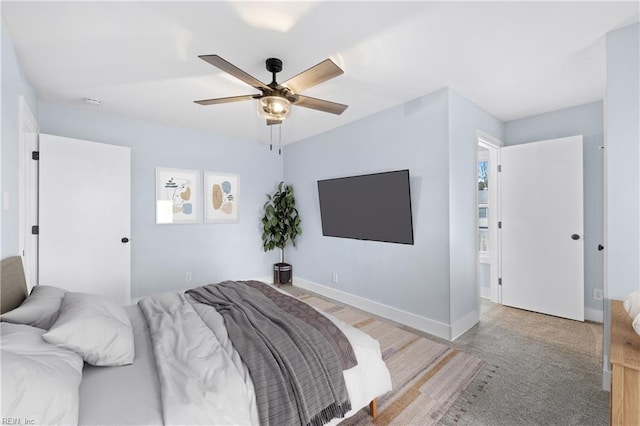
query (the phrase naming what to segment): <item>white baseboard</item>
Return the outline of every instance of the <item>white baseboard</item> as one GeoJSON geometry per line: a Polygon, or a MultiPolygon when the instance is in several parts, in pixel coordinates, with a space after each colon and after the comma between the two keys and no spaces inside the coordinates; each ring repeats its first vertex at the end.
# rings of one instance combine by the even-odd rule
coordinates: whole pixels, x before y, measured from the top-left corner
{"type": "Polygon", "coordinates": [[[611,392],[611,378],[612,374],[610,361],[608,353],[605,351],[603,354],[602,375],[603,373],[602,380],[602,388],[604,391],[611,392]]]}
{"type": "Polygon", "coordinates": [[[462,318],[454,322],[451,326],[451,336],[450,340],[455,340],[474,326],[479,322],[480,316],[478,310],[473,310],[475,311],[470,312],[462,318]]]}
{"type": "Polygon", "coordinates": [[[595,309],[589,308],[585,308],[584,312],[584,316],[585,320],[591,321],[599,323],[603,323],[603,312],[604,311],[595,309]]]}
{"type": "Polygon", "coordinates": [[[603,369],[603,374],[602,389],[605,391],[610,392],[611,390],[611,371],[610,371],[603,369]]]}
{"type": "MultiPolygon", "coordinates": [[[[452,327],[446,324],[389,306],[384,304],[351,294],[307,280],[296,277],[294,277],[293,284],[294,286],[314,292],[321,295],[388,319],[438,337],[451,340],[452,332],[452,327]]],[[[456,329],[462,330],[465,325],[461,323],[456,329]]]]}
{"type": "Polygon", "coordinates": [[[483,298],[487,299],[491,299],[491,288],[489,287],[480,287],[480,297],[483,298]]]}

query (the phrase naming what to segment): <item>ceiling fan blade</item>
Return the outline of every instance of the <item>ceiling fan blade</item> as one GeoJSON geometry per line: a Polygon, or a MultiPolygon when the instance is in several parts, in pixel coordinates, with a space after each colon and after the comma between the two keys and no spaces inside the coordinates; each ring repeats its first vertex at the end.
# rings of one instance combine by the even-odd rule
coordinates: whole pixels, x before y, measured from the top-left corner
{"type": "Polygon", "coordinates": [[[334,78],[344,73],[334,62],[329,59],[326,59],[318,64],[298,74],[280,85],[288,88],[293,92],[297,94],[308,88],[312,87],[330,79],[334,78]]]}
{"type": "Polygon", "coordinates": [[[199,55],[198,57],[216,67],[222,70],[244,82],[257,89],[262,90],[271,90],[270,88],[259,80],[217,55],[199,55]]]}
{"type": "Polygon", "coordinates": [[[301,95],[298,95],[297,99],[294,103],[295,105],[339,115],[347,109],[348,105],[341,104],[330,101],[315,98],[301,95]]]}
{"type": "Polygon", "coordinates": [[[274,120],[268,119],[266,120],[267,126],[268,126],[280,124],[282,123],[282,120],[274,120]]]}
{"type": "Polygon", "coordinates": [[[193,101],[200,105],[209,105],[227,103],[242,101],[255,99],[255,97],[260,95],[241,95],[243,96],[238,96],[219,98],[193,101]]]}

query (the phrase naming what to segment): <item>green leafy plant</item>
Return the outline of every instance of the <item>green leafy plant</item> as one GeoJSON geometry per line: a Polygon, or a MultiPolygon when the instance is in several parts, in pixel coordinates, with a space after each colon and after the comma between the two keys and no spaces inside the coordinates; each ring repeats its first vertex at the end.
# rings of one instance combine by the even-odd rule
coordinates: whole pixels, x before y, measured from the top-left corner
{"type": "Polygon", "coordinates": [[[300,226],[301,220],[295,205],[295,200],[293,187],[288,185],[283,182],[280,182],[275,192],[271,195],[267,194],[268,200],[264,206],[264,214],[261,220],[263,227],[263,232],[262,236],[264,252],[278,248],[281,250],[281,263],[285,261],[284,254],[285,248],[289,241],[295,246],[295,240],[302,232],[300,226]]]}

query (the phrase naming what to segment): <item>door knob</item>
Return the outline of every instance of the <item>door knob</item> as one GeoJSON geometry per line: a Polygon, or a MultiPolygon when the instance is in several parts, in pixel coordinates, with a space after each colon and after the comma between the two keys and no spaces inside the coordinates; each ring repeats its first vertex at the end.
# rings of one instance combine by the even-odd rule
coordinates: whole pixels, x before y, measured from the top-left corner
{"type": "Polygon", "coordinates": [[[571,237],[574,240],[578,240],[580,239],[580,235],[576,234],[572,234],[571,237]]]}
{"type": "Polygon", "coordinates": [[[126,237],[123,237],[121,240],[122,243],[128,243],[129,241],[130,240],[126,237]]]}

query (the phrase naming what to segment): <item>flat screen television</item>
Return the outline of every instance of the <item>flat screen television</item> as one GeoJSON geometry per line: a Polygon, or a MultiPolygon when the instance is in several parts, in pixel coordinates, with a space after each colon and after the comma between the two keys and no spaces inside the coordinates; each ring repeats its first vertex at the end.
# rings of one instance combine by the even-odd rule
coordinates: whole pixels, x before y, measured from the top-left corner
{"type": "Polygon", "coordinates": [[[409,170],[399,170],[387,172],[323,180],[318,180],[318,191],[323,235],[328,236],[406,244],[414,244],[413,234],[409,170]]]}

